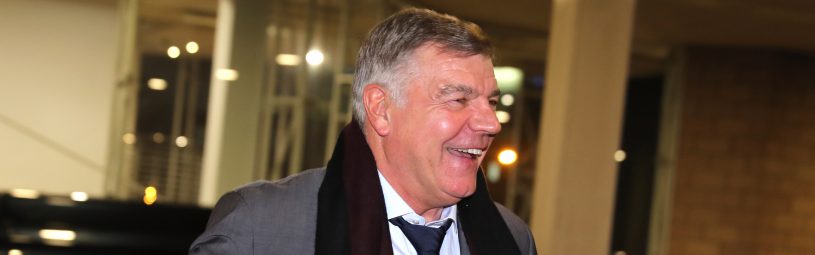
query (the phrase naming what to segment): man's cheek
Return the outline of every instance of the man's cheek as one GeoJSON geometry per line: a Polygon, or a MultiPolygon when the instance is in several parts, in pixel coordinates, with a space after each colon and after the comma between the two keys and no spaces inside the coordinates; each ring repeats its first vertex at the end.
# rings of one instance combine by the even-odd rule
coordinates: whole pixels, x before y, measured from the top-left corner
{"type": "Polygon", "coordinates": [[[447,119],[443,119],[437,119],[436,122],[437,127],[441,130],[448,130],[451,128],[451,124],[447,119]]]}

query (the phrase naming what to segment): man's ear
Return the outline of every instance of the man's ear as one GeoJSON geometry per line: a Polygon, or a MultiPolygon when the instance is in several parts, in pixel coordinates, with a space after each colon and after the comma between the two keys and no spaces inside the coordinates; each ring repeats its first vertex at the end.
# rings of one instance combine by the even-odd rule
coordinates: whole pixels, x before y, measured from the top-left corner
{"type": "Polygon", "coordinates": [[[367,119],[374,130],[379,136],[385,136],[389,134],[390,130],[390,122],[388,112],[388,108],[391,104],[390,99],[385,88],[378,84],[368,84],[363,90],[362,97],[367,119]]]}

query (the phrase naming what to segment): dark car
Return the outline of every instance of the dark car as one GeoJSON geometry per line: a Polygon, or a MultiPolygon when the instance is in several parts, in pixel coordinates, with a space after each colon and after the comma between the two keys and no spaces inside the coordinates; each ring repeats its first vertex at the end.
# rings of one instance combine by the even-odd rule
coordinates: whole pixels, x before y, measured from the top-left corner
{"type": "Polygon", "coordinates": [[[38,196],[34,198],[22,198],[3,193],[0,198],[0,253],[7,254],[25,255],[48,254],[116,255],[123,254],[187,254],[187,249],[192,242],[204,229],[210,210],[193,206],[146,205],[142,203],[106,200],[90,200],[79,202],[63,196],[38,196]]]}

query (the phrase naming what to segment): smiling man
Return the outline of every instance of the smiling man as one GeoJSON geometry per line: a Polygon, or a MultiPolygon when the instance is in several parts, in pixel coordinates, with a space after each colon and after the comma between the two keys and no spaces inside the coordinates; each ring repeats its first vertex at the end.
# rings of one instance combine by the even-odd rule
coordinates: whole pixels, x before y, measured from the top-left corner
{"type": "Polygon", "coordinates": [[[359,51],[353,91],[354,121],[343,130],[328,166],[323,169],[315,169],[275,182],[257,182],[237,189],[223,196],[214,209],[205,232],[191,245],[190,254],[528,254],[535,254],[535,244],[524,222],[509,211],[491,200],[479,167],[494,137],[502,129],[494,113],[500,93],[497,88],[491,57],[493,48],[483,31],[474,24],[428,10],[406,9],[388,18],[373,29],[359,51]]]}
{"type": "Polygon", "coordinates": [[[416,213],[429,220],[438,218],[442,208],[455,204],[475,191],[477,172],[485,151],[501,128],[496,118],[494,110],[499,96],[490,59],[481,55],[464,56],[456,52],[445,52],[441,45],[429,43],[413,51],[412,61],[405,64],[415,72],[404,87],[391,88],[373,83],[364,87],[362,97],[365,103],[367,123],[362,123],[380,172],[395,190],[416,213]],[[402,88],[403,102],[390,99],[388,91],[402,88]]]}

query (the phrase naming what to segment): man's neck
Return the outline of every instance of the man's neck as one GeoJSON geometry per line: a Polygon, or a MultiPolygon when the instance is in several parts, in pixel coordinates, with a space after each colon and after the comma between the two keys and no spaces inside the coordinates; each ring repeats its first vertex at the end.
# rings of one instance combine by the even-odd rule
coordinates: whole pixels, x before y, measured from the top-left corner
{"type": "Polygon", "coordinates": [[[425,212],[420,212],[414,209],[414,212],[421,216],[425,219],[425,222],[430,222],[435,221],[440,219],[442,214],[443,208],[433,208],[423,211],[425,212]]]}
{"type": "Polygon", "coordinates": [[[406,190],[404,190],[401,186],[395,185],[392,182],[391,185],[396,192],[415,213],[425,218],[426,222],[431,222],[440,219],[444,207],[435,207],[427,205],[421,203],[413,196],[406,190]]]}
{"type": "Polygon", "coordinates": [[[388,211],[389,217],[393,217],[397,214],[405,213],[405,210],[409,210],[417,215],[422,217],[427,222],[435,221],[440,219],[444,213],[445,206],[435,207],[422,204],[404,189],[396,183],[389,181],[384,172],[378,169],[380,179],[386,198],[386,206],[393,206],[393,203],[404,205],[401,210],[399,205],[393,208],[394,212],[388,211]],[[397,199],[400,201],[392,200],[388,202],[389,197],[392,199],[397,199]]]}

